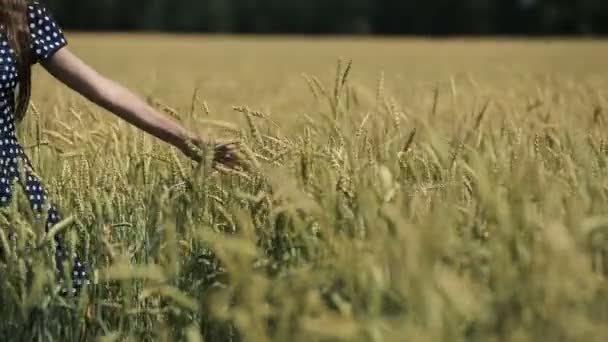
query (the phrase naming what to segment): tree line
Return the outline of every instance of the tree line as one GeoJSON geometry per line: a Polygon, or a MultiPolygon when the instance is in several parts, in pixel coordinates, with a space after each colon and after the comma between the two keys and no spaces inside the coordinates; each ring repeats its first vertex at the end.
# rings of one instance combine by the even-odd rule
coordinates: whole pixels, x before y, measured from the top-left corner
{"type": "Polygon", "coordinates": [[[45,0],[46,3],[64,28],[75,30],[166,31],[179,32],[257,33],[336,34],[477,35],[481,34],[532,35],[559,34],[608,34],[608,1],[604,0],[376,0],[45,0]]]}

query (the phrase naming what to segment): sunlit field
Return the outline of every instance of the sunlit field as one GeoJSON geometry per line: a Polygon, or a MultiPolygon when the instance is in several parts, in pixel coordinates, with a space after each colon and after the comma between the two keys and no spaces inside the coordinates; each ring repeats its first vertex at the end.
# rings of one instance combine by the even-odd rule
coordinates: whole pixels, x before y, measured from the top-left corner
{"type": "Polygon", "coordinates": [[[64,298],[57,294],[52,245],[41,224],[34,225],[23,197],[0,216],[3,257],[0,268],[0,340],[47,341],[515,341],[607,341],[608,332],[608,44],[601,41],[464,41],[377,39],[332,39],[68,34],[71,49],[99,71],[138,92],[157,108],[206,136],[241,138],[254,167],[247,173],[218,174],[206,163],[195,165],[173,149],[140,132],[82,99],[36,68],[33,107],[20,129],[20,138],[53,198],[68,219],[59,229],[72,249],[80,251],[96,273],[81,298],[64,298]]]}

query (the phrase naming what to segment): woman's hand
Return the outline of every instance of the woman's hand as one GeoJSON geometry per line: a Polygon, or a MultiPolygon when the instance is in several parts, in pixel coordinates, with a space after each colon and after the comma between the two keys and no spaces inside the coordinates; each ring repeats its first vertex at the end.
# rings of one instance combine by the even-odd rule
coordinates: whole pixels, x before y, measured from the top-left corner
{"type": "Polygon", "coordinates": [[[219,170],[224,169],[236,170],[239,169],[246,169],[246,164],[240,149],[240,144],[238,141],[224,140],[206,140],[199,138],[193,138],[186,142],[182,151],[185,155],[197,162],[202,162],[206,156],[212,153],[210,160],[214,168],[219,170]]]}
{"type": "Polygon", "coordinates": [[[223,143],[216,143],[214,149],[214,155],[213,159],[214,167],[219,164],[228,168],[231,169],[243,168],[244,164],[244,160],[241,155],[238,142],[227,142],[223,143]]]}

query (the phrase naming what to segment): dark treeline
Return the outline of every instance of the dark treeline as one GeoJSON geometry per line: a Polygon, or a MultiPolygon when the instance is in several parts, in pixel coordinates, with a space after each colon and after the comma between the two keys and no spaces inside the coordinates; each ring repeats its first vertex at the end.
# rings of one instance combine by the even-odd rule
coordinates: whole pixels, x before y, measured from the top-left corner
{"type": "Polygon", "coordinates": [[[140,30],[235,33],[292,33],[315,34],[327,33],[435,35],[458,34],[608,34],[608,0],[282,0],[45,0],[65,28],[76,30],[140,30]]]}

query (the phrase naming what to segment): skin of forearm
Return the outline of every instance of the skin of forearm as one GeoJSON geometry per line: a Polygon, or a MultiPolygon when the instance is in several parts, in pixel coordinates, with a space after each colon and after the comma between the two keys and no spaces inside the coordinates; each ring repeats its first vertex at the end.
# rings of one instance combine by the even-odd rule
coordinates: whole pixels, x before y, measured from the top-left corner
{"type": "Polygon", "coordinates": [[[100,77],[97,88],[100,90],[82,94],[91,101],[111,112],[128,122],[162,140],[182,150],[187,149],[187,140],[196,141],[199,139],[168,116],[160,113],[145,102],[139,97],[123,86],[113,81],[106,78],[100,77]]]}
{"type": "Polygon", "coordinates": [[[157,111],[125,87],[114,81],[103,76],[90,67],[66,49],[62,49],[49,59],[43,65],[50,73],[69,87],[76,91],[89,100],[123,119],[129,123],[170,144],[180,149],[186,153],[189,149],[187,143],[190,139],[195,143],[201,143],[200,138],[192,134],[171,118],[157,111]]]}

